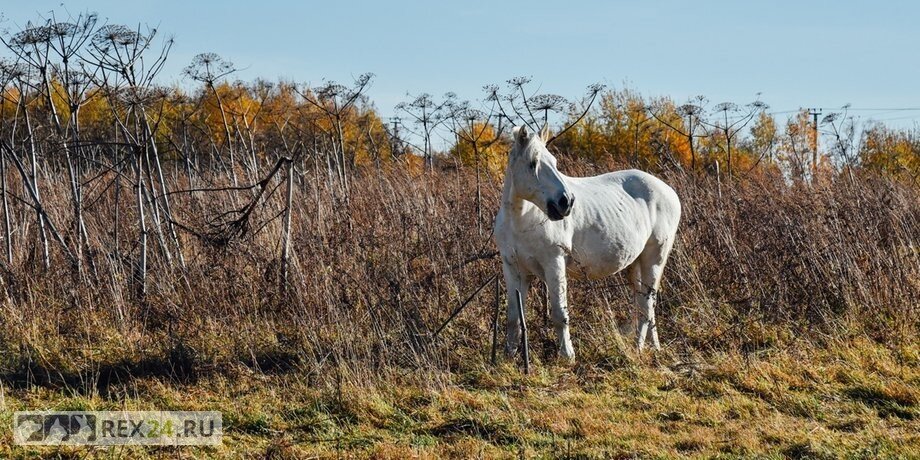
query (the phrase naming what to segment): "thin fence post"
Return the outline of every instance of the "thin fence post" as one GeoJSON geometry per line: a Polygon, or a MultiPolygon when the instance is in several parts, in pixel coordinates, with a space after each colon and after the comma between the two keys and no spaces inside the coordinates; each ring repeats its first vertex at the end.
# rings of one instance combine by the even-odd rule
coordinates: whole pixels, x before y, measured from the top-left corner
{"type": "Polygon", "coordinates": [[[500,305],[500,282],[498,278],[495,279],[494,298],[494,307],[491,328],[492,326],[492,336],[491,359],[491,363],[494,367],[497,362],[497,353],[498,331],[498,321],[500,305]]]}
{"type": "Polygon", "coordinates": [[[523,351],[523,355],[525,374],[530,374],[529,357],[529,345],[528,341],[526,319],[525,319],[523,302],[521,292],[516,290],[517,303],[519,316],[520,320],[522,339],[523,351]]]}
{"type": "Polygon", "coordinates": [[[291,238],[292,216],[293,212],[292,207],[294,171],[294,162],[291,160],[287,161],[286,194],[286,205],[284,215],[284,222],[282,236],[282,240],[281,263],[279,281],[279,292],[283,294],[286,292],[288,284],[288,275],[290,263],[289,260],[290,254],[291,238]]]}

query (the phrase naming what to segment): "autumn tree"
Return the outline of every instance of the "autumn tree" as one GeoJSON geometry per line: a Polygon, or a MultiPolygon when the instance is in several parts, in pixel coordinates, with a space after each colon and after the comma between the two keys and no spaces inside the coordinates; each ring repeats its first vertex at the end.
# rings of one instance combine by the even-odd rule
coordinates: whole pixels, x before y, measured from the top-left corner
{"type": "Polygon", "coordinates": [[[759,164],[762,160],[766,159],[768,164],[772,164],[774,160],[775,151],[778,140],[778,132],[775,119],[770,115],[764,111],[760,111],[756,117],[751,128],[751,133],[748,147],[756,156],[755,165],[759,164]]]}
{"type": "Polygon", "coordinates": [[[920,176],[920,133],[917,128],[906,130],[899,130],[888,127],[881,123],[877,122],[867,127],[862,133],[858,151],[858,158],[862,166],[872,170],[889,174],[908,180],[915,184],[920,176]]]}

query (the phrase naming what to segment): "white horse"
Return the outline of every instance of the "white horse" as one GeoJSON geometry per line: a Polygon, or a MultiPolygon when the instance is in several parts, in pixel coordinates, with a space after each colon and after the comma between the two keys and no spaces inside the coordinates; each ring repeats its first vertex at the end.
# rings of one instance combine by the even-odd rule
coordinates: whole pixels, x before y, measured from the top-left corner
{"type": "Polygon", "coordinates": [[[524,306],[531,278],[535,275],[547,284],[552,309],[551,316],[556,332],[560,355],[567,360],[574,360],[574,350],[570,340],[567,300],[567,273],[595,278],[613,274],[626,268],[634,291],[636,310],[633,315],[638,349],[642,351],[649,331],[654,349],[660,349],[654,313],[656,294],[669,253],[674,243],[681,212],[680,200],[672,188],[654,176],[638,170],[621,171],[585,178],[568,177],[557,171],[555,158],[546,148],[544,139],[524,127],[513,130],[514,139],[505,174],[502,200],[495,224],[495,235],[501,255],[508,296],[506,354],[516,354],[520,339],[520,319],[515,292],[520,291],[524,306]]]}

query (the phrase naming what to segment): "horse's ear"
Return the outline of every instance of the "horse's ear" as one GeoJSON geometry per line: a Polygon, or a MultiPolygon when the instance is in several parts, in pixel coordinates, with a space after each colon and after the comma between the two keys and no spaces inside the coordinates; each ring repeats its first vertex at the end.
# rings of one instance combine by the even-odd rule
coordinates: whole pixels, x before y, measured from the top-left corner
{"type": "Polygon", "coordinates": [[[530,134],[525,124],[521,126],[517,126],[513,128],[513,136],[516,142],[522,144],[527,143],[530,134]]]}
{"type": "Polygon", "coordinates": [[[550,135],[550,133],[548,125],[544,125],[541,130],[540,133],[540,137],[545,144],[549,139],[550,135]]]}

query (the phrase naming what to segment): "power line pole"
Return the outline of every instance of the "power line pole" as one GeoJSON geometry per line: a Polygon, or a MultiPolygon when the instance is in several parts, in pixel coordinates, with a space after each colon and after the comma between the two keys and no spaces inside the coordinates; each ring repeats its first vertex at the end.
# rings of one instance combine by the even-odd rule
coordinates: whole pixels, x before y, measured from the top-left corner
{"type": "Polygon", "coordinates": [[[401,147],[399,137],[398,126],[401,120],[398,116],[395,116],[390,119],[393,125],[392,143],[391,150],[391,155],[394,159],[399,155],[399,151],[401,147]]]}
{"type": "Polygon", "coordinates": [[[822,109],[818,108],[809,108],[809,114],[813,116],[813,146],[812,169],[812,176],[815,176],[817,172],[818,158],[818,116],[822,113],[822,109]]]}

